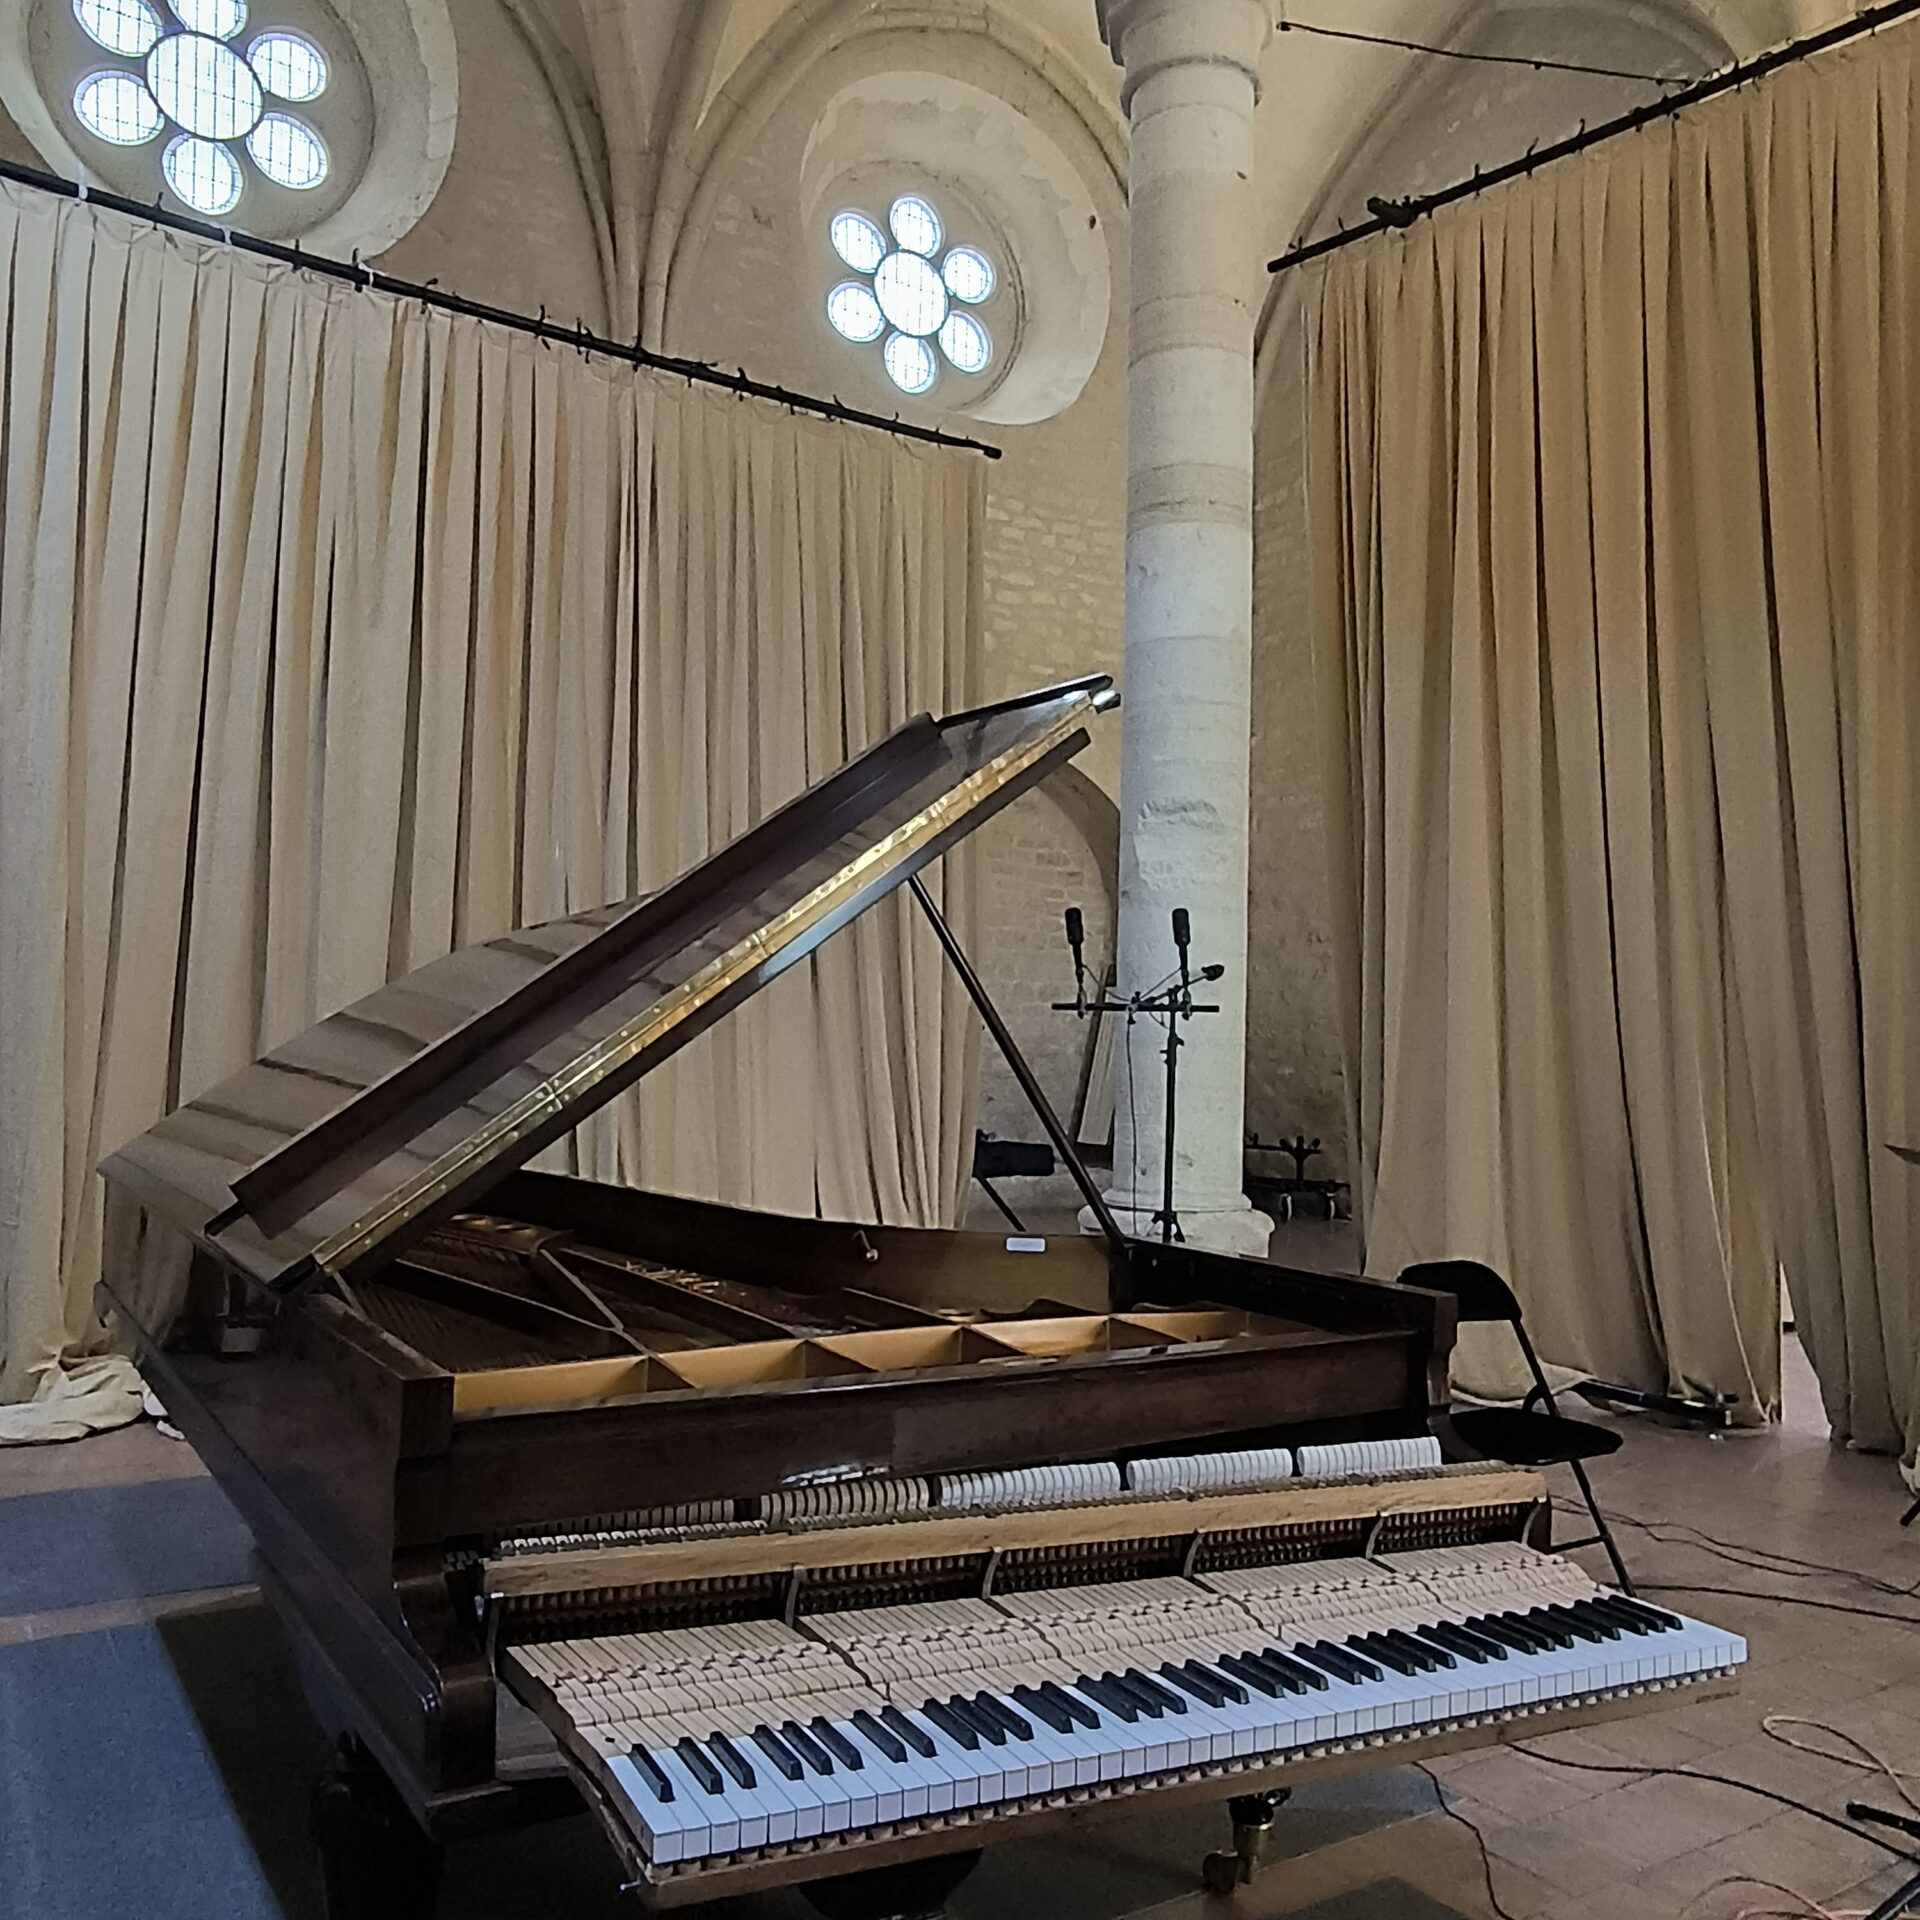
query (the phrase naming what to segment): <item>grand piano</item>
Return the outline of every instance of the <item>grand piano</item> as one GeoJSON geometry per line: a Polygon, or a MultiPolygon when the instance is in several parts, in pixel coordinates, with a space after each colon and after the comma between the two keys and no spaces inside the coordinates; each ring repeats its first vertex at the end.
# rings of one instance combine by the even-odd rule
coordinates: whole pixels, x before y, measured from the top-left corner
{"type": "Polygon", "coordinates": [[[1210,1884],[1230,1885],[1293,1781],[1664,1705],[1672,1689],[1723,1686],[1744,1652],[1735,1638],[1604,1590],[1551,1551],[1541,1478],[1463,1455],[1445,1423],[1452,1306],[1443,1296],[1123,1236],[918,875],[961,837],[1078,751],[1114,693],[1096,678],[943,720],[920,716],[655,896],[520,931],[432,963],[329,1018],[182,1108],[108,1158],[104,1303],[137,1343],[142,1370],[252,1529],[260,1577],[339,1759],[316,1790],[315,1823],[334,1920],[429,1913],[442,1846],[474,1831],[592,1807],[641,1902],[661,1909],[797,1882],[830,1914],[933,1911],[984,1844],[1154,1805],[1230,1801],[1240,1850],[1208,1861],[1210,1884]],[[910,886],[1104,1230],[1047,1240],[785,1217],[530,1170],[534,1156],[875,902],[910,886]]]}

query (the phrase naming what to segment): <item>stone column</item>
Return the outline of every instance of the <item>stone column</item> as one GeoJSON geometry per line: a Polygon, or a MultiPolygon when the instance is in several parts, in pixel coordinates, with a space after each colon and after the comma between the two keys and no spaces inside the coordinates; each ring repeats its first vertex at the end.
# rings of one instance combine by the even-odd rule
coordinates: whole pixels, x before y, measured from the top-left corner
{"type": "MultiPolygon", "coordinates": [[[[1272,28],[1266,0],[1096,0],[1103,34],[1124,69],[1122,100],[1131,124],[1126,586],[1118,974],[1120,997],[1152,987],[1175,965],[1171,910],[1190,910],[1194,964],[1224,963],[1226,976],[1195,994],[1223,1010],[1182,1023],[1176,1137],[1176,1202],[1188,1241],[1228,1251],[1264,1253],[1270,1225],[1242,1193],[1246,1010],[1252,540],[1253,335],[1260,270],[1250,182],[1259,57],[1272,28]]],[[[1165,1111],[1161,1027],[1142,1019],[1116,1053],[1115,1208],[1128,1230],[1147,1236],[1162,1193],[1165,1111]]]]}

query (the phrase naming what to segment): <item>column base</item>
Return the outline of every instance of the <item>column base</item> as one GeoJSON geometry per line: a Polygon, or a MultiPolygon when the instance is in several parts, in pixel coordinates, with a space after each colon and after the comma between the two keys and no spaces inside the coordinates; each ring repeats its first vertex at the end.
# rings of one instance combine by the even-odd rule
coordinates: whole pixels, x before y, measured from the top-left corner
{"type": "MultiPolygon", "coordinates": [[[[1186,1244],[1216,1252],[1260,1258],[1266,1258],[1274,1223],[1268,1216],[1254,1209],[1244,1195],[1210,1205],[1183,1203],[1178,1209],[1178,1226],[1186,1244]]],[[[1142,1240],[1158,1240],[1162,1230],[1153,1217],[1159,1201],[1138,1206],[1132,1193],[1112,1192],[1105,1197],[1123,1234],[1142,1240]]],[[[1082,1233],[1095,1234],[1102,1230],[1090,1209],[1082,1208],[1077,1219],[1082,1233]]]]}

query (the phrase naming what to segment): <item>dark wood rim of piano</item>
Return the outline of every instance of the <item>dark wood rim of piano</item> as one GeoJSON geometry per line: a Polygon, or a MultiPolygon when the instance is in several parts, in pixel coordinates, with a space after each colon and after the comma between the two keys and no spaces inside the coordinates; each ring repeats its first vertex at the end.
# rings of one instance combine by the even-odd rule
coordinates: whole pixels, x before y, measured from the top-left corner
{"type": "Polygon", "coordinates": [[[787,1217],[528,1170],[525,1161],[1079,749],[1112,690],[1096,678],[945,720],[920,717],[656,896],[520,932],[435,962],[298,1036],[109,1157],[103,1293],[158,1393],[243,1514],[316,1713],[343,1750],[315,1805],[333,1917],[430,1909],[435,1847],[473,1831],[595,1806],[645,1900],[667,1907],[749,1887],[829,1878],[857,1906],[866,1868],[953,1877],[925,1861],[1159,1795],[1166,1805],[1277,1790],[1307,1770],[1338,1770],[1623,1710],[1672,1685],[1714,1685],[1734,1656],[1721,1641],[1638,1643],[1691,1626],[1613,1614],[1547,1551],[1550,1509],[1539,1477],[1466,1457],[1445,1420],[1454,1306],[1445,1295],[1123,1238],[1023,1238],[787,1217]],[[1143,1717],[1216,1715],[1276,1693],[1451,1666],[1455,1657],[1527,1662],[1529,1678],[1367,1704],[1278,1723],[1156,1743],[1128,1730],[1143,1717]],[[1300,1650],[1290,1620],[1329,1613],[1335,1590],[1443,1606],[1504,1579],[1531,1598],[1481,1630],[1447,1616],[1408,1648],[1300,1650]],[[916,1702],[883,1674],[949,1656],[1025,1674],[1008,1696],[916,1702]],[[1108,1639],[1168,1653],[1159,1675],[1060,1669],[1092,1606],[1108,1639]],[[783,1728],[752,1715],[776,1699],[797,1715],[783,1728]]]}

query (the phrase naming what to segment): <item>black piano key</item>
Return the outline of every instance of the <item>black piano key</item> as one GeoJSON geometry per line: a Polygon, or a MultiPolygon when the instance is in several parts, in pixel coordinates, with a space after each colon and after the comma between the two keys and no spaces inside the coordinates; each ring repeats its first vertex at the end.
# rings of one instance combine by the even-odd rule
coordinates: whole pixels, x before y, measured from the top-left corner
{"type": "Polygon", "coordinates": [[[1098,1703],[1125,1723],[1130,1724],[1137,1722],[1141,1716],[1141,1707],[1125,1690],[1112,1685],[1104,1679],[1087,1676],[1075,1681],[1076,1688],[1098,1703]]]}
{"type": "Polygon", "coordinates": [[[1101,1724],[1100,1715],[1076,1694],[1054,1682],[1048,1680],[1037,1690],[1060,1711],[1064,1713],[1076,1724],[1089,1731],[1097,1729],[1101,1724]]]}
{"type": "Polygon", "coordinates": [[[1555,1650],[1569,1650],[1575,1645],[1575,1636],[1565,1623],[1555,1620],[1546,1608],[1537,1606],[1526,1610],[1519,1616],[1523,1624],[1545,1636],[1555,1650]]]}
{"type": "Polygon", "coordinates": [[[1348,1678],[1357,1681],[1375,1681],[1385,1678],[1382,1669],[1360,1653],[1343,1644],[1323,1639],[1315,1643],[1315,1651],[1323,1650],[1338,1663],[1345,1663],[1348,1678]]]}
{"type": "Polygon", "coordinates": [[[975,1696],[975,1704],[991,1716],[996,1718],[1011,1737],[1022,1741],[1031,1740],[1033,1736],[1033,1727],[997,1695],[984,1691],[975,1696]]]}
{"type": "Polygon", "coordinates": [[[1637,1598],[1615,1593],[1607,1596],[1609,1604],[1645,1621],[1651,1630],[1658,1632],[1681,1631],[1683,1623],[1679,1617],[1642,1601],[1637,1598]]]}
{"type": "Polygon", "coordinates": [[[1026,1686],[1015,1687],[1011,1696],[1015,1704],[1061,1734],[1069,1733],[1075,1725],[1072,1716],[1043,1697],[1033,1688],[1026,1686]]]}
{"type": "Polygon", "coordinates": [[[781,1776],[789,1781],[797,1781],[802,1777],[803,1767],[799,1758],[783,1743],[772,1729],[764,1725],[755,1728],[752,1738],[781,1776]]]}
{"type": "MultiPolygon", "coordinates": [[[[1189,1661],[1185,1667],[1176,1667],[1168,1660],[1160,1669],[1169,1687],[1191,1695],[1204,1707],[1225,1707],[1227,1703],[1227,1682],[1213,1678],[1212,1674],[1204,1674],[1189,1661]]],[[[1246,1700],[1246,1692],[1239,1695],[1246,1700]]]]}
{"type": "Polygon", "coordinates": [[[1353,1665],[1324,1642],[1309,1644],[1295,1642],[1288,1649],[1288,1654],[1296,1663],[1316,1669],[1327,1679],[1352,1685],[1359,1676],[1353,1665]]]}
{"type": "Polygon", "coordinates": [[[1101,1676],[1109,1686],[1117,1688],[1136,1704],[1142,1713],[1153,1721],[1164,1717],[1165,1709],[1161,1701],[1136,1684],[1129,1673],[1117,1673],[1110,1670],[1101,1676]]]}
{"type": "Polygon", "coordinates": [[[924,1758],[932,1758],[936,1751],[935,1743],[922,1728],[917,1725],[896,1706],[890,1704],[881,1710],[880,1719],[900,1739],[924,1758]]]}
{"type": "Polygon", "coordinates": [[[782,1723],[780,1731],[786,1743],[812,1771],[823,1776],[831,1775],[835,1769],[835,1762],[827,1750],[814,1736],[792,1719],[782,1723]]]}
{"type": "Polygon", "coordinates": [[[1161,1669],[1171,1684],[1183,1689],[1210,1707],[1245,1701],[1246,1689],[1223,1675],[1212,1673],[1191,1659],[1178,1665],[1166,1664],[1161,1669]]]}
{"type": "Polygon", "coordinates": [[[894,1764],[904,1763],[907,1749],[901,1740],[884,1726],[869,1712],[863,1709],[850,1716],[850,1724],[877,1751],[894,1764]]]}
{"type": "Polygon", "coordinates": [[[1490,1614],[1471,1617],[1467,1623],[1469,1629],[1493,1639],[1510,1653],[1535,1654],[1546,1650],[1544,1640],[1523,1630],[1507,1618],[1490,1614]]]}
{"type": "Polygon", "coordinates": [[[1142,1689],[1159,1700],[1164,1710],[1182,1716],[1189,1710],[1187,1701],[1177,1692],[1170,1689],[1156,1678],[1136,1668],[1129,1668],[1124,1676],[1134,1687],[1137,1692],[1142,1689]]]}
{"type": "Polygon", "coordinates": [[[673,1803],[675,1796],[673,1783],[644,1748],[636,1745],[630,1749],[629,1758],[657,1800],[664,1804],[673,1803]]]}
{"type": "Polygon", "coordinates": [[[979,1750],[982,1737],[977,1729],[964,1720],[947,1703],[934,1701],[927,1704],[921,1711],[944,1733],[965,1751],[971,1752],[979,1750]]]}
{"type": "Polygon", "coordinates": [[[1351,1636],[1342,1648],[1357,1657],[1364,1655],[1383,1666],[1406,1677],[1411,1677],[1422,1668],[1422,1663],[1377,1635],[1362,1633],[1351,1636]]]}
{"type": "Polygon", "coordinates": [[[1262,1648],[1257,1657],[1266,1669],[1282,1679],[1291,1692],[1325,1691],[1330,1683],[1327,1674],[1311,1664],[1292,1657],[1292,1650],[1276,1646],[1262,1648]]]}
{"type": "Polygon", "coordinates": [[[1545,1610],[1548,1616],[1557,1622],[1577,1640],[1589,1644],[1601,1644],[1606,1636],[1588,1620],[1574,1612],[1570,1607],[1563,1605],[1550,1605],[1545,1610]]]}
{"type": "Polygon", "coordinates": [[[1502,1650],[1494,1643],[1484,1640],[1451,1622],[1434,1622],[1421,1627],[1423,1637],[1447,1646],[1476,1664],[1485,1664],[1502,1656],[1502,1650]]]}
{"type": "Polygon", "coordinates": [[[1395,1628],[1386,1630],[1384,1636],[1388,1641],[1424,1661],[1429,1670],[1452,1670],[1458,1665],[1457,1657],[1452,1651],[1430,1640],[1426,1635],[1395,1628]]]}
{"type": "Polygon", "coordinates": [[[1216,1663],[1223,1672],[1244,1683],[1265,1697],[1276,1698],[1292,1689],[1287,1683],[1268,1671],[1264,1665],[1248,1656],[1231,1654],[1220,1657],[1216,1663]]]}
{"type": "Polygon", "coordinates": [[[724,1783],[721,1773],[710,1758],[691,1737],[683,1737],[677,1742],[674,1750],[698,1785],[710,1795],[718,1795],[723,1791],[724,1783]]]}
{"type": "Polygon", "coordinates": [[[707,1748],[741,1788],[751,1791],[757,1784],[757,1777],[751,1764],[734,1746],[725,1734],[717,1731],[708,1737],[707,1748]]]}
{"type": "Polygon", "coordinates": [[[957,1695],[945,1702],[948,1709],[975,1730],[977,1734],[995,1747],[1004,1746],[1008,1738],[1007,1730],[997,1718],[982,1712],[975,1703],[957,1695]]]}
{"type": "Polygon", "coordinates": [[[808,1724],[808,1732],[841,1764],[855,1771],[864,1770],[865,1758],[846,1736],[822,1716],[814,1716],[808,1724]]]}
{"type": "Polygon", "coordinates": [[[1618,1640],[1626,1629],[1619,1621],[1592,1607],[1585,1600],[1566,1603],[1569,1611],[1591,1627],[1606,1640],[1618,1640]]]}
{"type": "Polygon", "coordinates": [[[1602,1593],[1580,1603],[1604,1618],[1612,1622],[1625,1634],[1636,1636],[1644,1635],[1652,1631],[1651,1625],[1627,1608],[1615,1604],[1616,1596],[1602,1593]]]}

